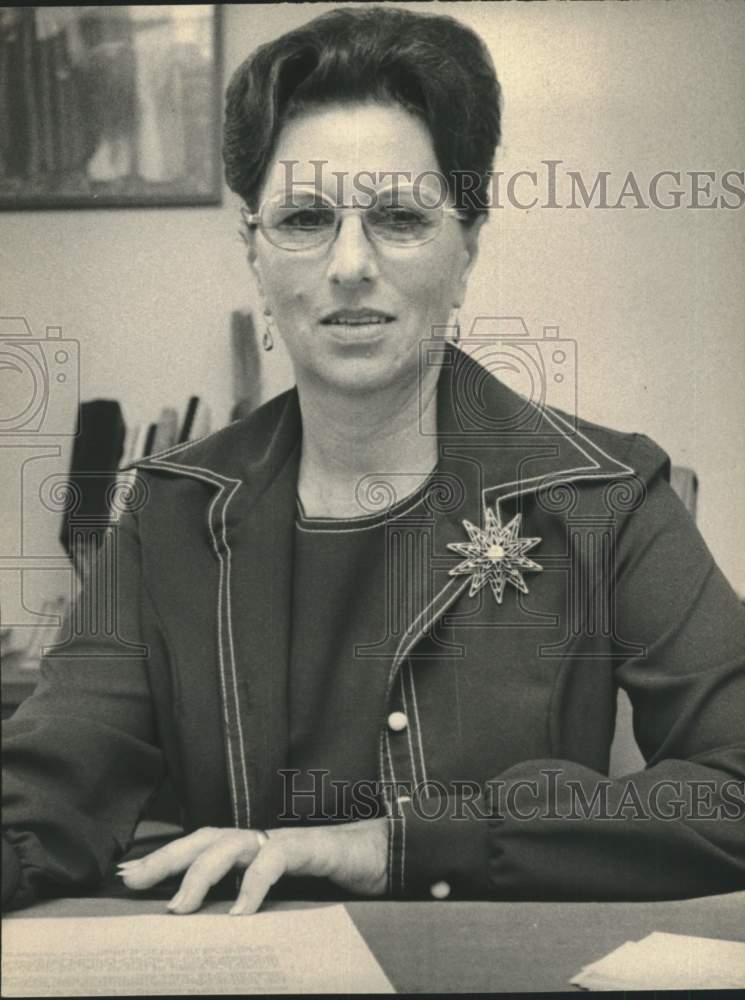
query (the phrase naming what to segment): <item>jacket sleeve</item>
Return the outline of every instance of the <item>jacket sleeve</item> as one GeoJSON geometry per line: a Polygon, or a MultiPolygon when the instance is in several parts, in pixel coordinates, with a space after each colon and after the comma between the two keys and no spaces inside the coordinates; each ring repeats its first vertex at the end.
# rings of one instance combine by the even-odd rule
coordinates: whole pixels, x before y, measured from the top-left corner
{"type": "Polygon", "coordinates": [[[138,817],[164,777],[163,757],[158,747],[146,666],[149,652],[142,643],[140,624],[140,560],[138,535],[134,515],[128,514],[108,530],[108,541],[116,546],[104,557],[101,550],[58,637],[58,644],[43,659],[38,687],[3,726],[3,908],[18,908],[46,895],[72,894],[94,886],[104,877],[113,858],[128,849],[138,817]]]}
{"type": "Polygon", "coordinates": [[[639,435],[629,460],[647,486],[644,502],[626,521],[619,539],[615,597],[620,634],[644,646],[644,654],[624,659],[616,668],[617,683],[628,692],[633,706],[635,735],[647,763],[643,771],[614,780],[575,762],[560,759],[528,760],[510,768],[467,798],[403,804],[391,821],[391,859],[404,893],[512,899],[635,900],[689,897],[745,889],[745,608],[720,572],[688,513],[668,485],[669,459],[652,441],[639,435]]]}

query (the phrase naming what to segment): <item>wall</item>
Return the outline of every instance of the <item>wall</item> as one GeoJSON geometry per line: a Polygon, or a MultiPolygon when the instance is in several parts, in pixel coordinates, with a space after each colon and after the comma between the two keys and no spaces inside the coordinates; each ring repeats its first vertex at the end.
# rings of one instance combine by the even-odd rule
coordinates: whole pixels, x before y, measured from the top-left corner
{"type": "MultiPolygon", "coordinates": [[[[522,316],[535,336],[548,324],[577,341],[579,412],[591,420],[652,435],[679,464],[694,466],[700,477],[699,525],[717,560],[740,593],[745,594],[745,522],[741,515],[745,484],[743,455],[745,343],[742,282],[743,210],[548,209],[497,209],[484,232],[482,250],[461,320],[465,330],[474,315],[522,316]]],[[[659,170],[742,170],[745,158],[745,105],[742,101],[745,6],[680,4],[437,4],[481,31],[492,51],[505,92],[504,143],[497,166],[507,177],[521,169],[544,171],[541,160],[553,159],[589,178],[600,170],[610,171],[609,188],[617,193],[629,170],[644,182],[659,170]]],[[[0,218],[0,315],[24,315],[39,335],[48,324],[81,341],[81,398],[118,397],[129,422],[151,420],[163,404],[182,407],[191,393],[200,392],[212,406],[218,425],[226,420],[231,403],[229,320],[232,309],[256,307],[237,231],[239,206],[228,192],[223,206],[214,208],[5,213],[0,218]]],[[[225,64],[229,73],[255,44],[333,5],[228,5],[225,14],[225,64]]],[[[0,449],[1,554],[17,555],[20,549],[21,495],[16,472],[20,450],[0,449]]],[[[57,522],[26,500],[24,551],[58,555],[57,522]]],[[[291,374],[282,346],[263,358],[266,399],[290,384],[291,374]]],[[[61,574],[26,574],[27,605],[60,586],[61,574]]],[[[15,614],[17,575],[5,572],[0,579],[6,621],[15,614]]],[[[68,455],[64,440],[61,454],[43,465],[66,470],[68,455]]]]}

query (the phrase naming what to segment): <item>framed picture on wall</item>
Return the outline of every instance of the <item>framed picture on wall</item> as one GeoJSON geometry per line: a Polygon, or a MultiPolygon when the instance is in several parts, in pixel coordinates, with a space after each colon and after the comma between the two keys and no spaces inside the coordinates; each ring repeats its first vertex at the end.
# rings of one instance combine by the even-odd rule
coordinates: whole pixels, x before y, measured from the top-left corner
{"type": "Polygon", "coordinates": [[[0,210],[219,204],[221,200],[220,129],[222,73],[220,11],[216,5],[100,5],[45,7],[0,7],[0,210]]]}

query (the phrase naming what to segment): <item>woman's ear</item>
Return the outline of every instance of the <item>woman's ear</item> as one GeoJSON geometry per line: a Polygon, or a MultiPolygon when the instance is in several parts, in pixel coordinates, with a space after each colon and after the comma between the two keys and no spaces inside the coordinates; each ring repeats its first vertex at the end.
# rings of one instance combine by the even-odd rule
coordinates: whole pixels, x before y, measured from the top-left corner
{"type": "Polygon", "coordinates": [[[467,281],[478,257],[480,232],[482,227],[489,217],[485,214],[480,214],[474,221],[464,232],[466,252],[468,256],[468,261],[462,277],[463,282],[467,281]]]}
{"type": "Polygon", "coordinates": [[[471,225],[463,228],[464,247],[463,266],[458,277],[459,286],[458,297],[461,300],[453,304],[460,307],[465,296],[466,289],[469,278],[478,258],[479,242],[481,227],[487,220],[487,216],[483,214],[477,217],[471,225]]]}

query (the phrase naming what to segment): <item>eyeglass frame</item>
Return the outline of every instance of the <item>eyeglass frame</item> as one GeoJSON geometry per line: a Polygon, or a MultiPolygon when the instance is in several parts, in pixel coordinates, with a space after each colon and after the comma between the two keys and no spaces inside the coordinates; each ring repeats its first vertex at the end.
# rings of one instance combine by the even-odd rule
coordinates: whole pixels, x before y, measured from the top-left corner
{"type": "MultiPolygon", "coordinates": [[[[257,212],[251,212],[247,205],[241,206],[240,211],[245,224],[249,227],[261,231],[272,246],[289,253],[308,253],[330,247],[338,236],[343,215],[352,212],[361,212],[363,229],[367,238],[376,245],[381,245],[398,249],[417,249],[435,239],[441,231],[444,216],[452,215],[462,222],[468,221],[464,210],[449,206],[438,205],[433,207],[440,212],[443,218],[428,237],[420,242],[395,244],[386,242],[370,232],[365,225],[364,213],[375,205],[374,200],[369,206],[336,204],[329,196],[309,183],[305,185],[295,184],[296,187],[311,189],[328,203],[337,212],[337,221],[333,236],[329,239],[314,246],[298,247],[291,248],[275,243],[266,233],[267,228],[262,223],[262,213],[266,204],[269,199],[264,199],[257,212]]],[[[392,184],[374,192],[376,198],[393,190],[397,192],[402,189],[400,185],[392,184]]],[[[406,184],[403,189],[410,189],[406,184]]]]}

